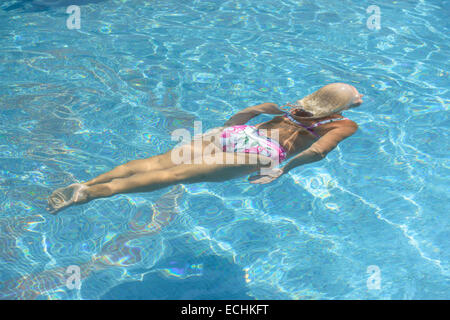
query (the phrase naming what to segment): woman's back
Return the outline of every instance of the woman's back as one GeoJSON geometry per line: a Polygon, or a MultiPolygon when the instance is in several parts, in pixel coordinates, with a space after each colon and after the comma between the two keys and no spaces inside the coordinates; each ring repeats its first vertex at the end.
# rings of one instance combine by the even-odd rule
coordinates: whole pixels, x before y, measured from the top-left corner
{"type": "Polygon", "coordinates": [[[291,114],[291,117],[302,124],[304,126],[301,126],[295,123],[286,116],[277,116],[266,122],[258,124],[254,126],[261,130],[267,130],[267,136],[278,141],[285,150],[288,158],[308,148],[316,141],[331,130],[347,126],[354,126],[357,124],[339,114],[331,115],[327,117],[316,119],[308,119],[296,117],[297,116],[291,114]],[[312,128],[309,130],[305,128],[305,127],[312,128]],[[332,122],[327,122],[327,120],[332,120],[332,122]]]}

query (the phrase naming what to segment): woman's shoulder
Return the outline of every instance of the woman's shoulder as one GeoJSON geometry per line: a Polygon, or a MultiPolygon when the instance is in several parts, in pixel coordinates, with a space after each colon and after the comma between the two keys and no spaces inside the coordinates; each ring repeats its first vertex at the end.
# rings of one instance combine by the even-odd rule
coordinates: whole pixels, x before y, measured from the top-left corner
{"type": "Polygon", "coordinates": [[[314,128],[320,132],[319,135],[322,136],[330,132],[337,133],[335,134],[341,133],[347,136],[354,134],[357,131],[358,127],[357,123],[352,120],[342,116],[343,115],[333,115],[322,119],[320,119],[312,125],[314,128]]]}
{"type": "Polygon", "coordinates": [[[352,135],[358,130],[358,126],[357,123],[350,119],[340,116],[342,117],[338,117],[335,119],[340,121],[333,121],[330,127],[330,131],[340,132],[346,136],[348,136],[352,135]]]}
{"type": "Polygon", "coordinates": [[[342,122],[340,123],[347,127],[350,127],[355,129],[355,132],[358,128],[358,124],[352,120],[348,118],[344,117],[342,117],[342,119],[338,122],[342,122]]]}

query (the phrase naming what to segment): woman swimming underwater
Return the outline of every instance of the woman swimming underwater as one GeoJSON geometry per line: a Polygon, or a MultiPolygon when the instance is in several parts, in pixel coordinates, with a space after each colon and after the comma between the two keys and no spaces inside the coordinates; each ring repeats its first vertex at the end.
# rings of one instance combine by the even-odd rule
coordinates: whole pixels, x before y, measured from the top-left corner
{"type": "Polygon", "coordinates": [[[344,83],[331,83],[300,100],[287,111],[283,111],[280,107],[273,103],[265,103],[247,108],[232,116],[223,127],[217,128],[202,136],[201,140],[193,139],[190,143],[177,147],[165,153],[145,159],[134,160],[122,165],[87,182],[74,184],[55,190],[48,199],[48,209],[52,214],[74,204],[80,204],[95,199],[123,193],[147,192],[182,183],[211,182],[219,182],[261,171],[249,178],[249,182],[262,184],[269,183],[296,167],[321,160],[344,139],[352,135],[357,129],[357,124],[341,115],[342,111],[359,106],[362,102],[362,96],[355,87],[344,83]],[[268,114],[277,115],[272,120],[252,126],[244,124],[259,114],[268,114]],[[179,161],[179,154],[189,155],[189,161],[179,161]],[[277,166],[285,160],[284,166],[277,166]]]}

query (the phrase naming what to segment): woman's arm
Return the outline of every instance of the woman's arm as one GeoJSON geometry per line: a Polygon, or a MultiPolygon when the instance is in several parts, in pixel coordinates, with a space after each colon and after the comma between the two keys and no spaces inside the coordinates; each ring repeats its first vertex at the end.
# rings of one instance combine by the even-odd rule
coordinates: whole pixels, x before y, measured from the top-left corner
{"type": "Polygon", "coordinates": [[[234,115],[223,125],[227,127],[235,125],[241,125],[247,123],[251,119],[255,117],[260,114],[274,114],[276,115],[285,113],[279,109],[278,105],[274,103],[265,103],[249,107],[240,111],[234,115]]]}

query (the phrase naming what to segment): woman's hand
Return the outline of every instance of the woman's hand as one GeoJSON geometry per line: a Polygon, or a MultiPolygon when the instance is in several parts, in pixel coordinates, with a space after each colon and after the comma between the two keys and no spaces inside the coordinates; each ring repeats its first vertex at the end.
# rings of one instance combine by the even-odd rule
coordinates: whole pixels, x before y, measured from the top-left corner
{"type": "MultiPolygon", "coordinates": [[[[266,184],[271,182],[275,180],[284,174],[284,170],[281,168],[274,168],[267,172],[266,172],[262,175],[260,174],[249,177],[249,182],[255,184],[266,184]]],[[[270,169],[266,169],[267,171],[270,169]]]]}

